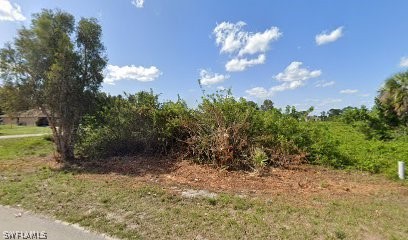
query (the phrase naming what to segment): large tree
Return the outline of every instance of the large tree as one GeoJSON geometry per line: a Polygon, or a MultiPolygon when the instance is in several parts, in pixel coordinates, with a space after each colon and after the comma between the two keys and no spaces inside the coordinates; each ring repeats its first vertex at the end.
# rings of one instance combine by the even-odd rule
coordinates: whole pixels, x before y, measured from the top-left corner
{"type": "Polygon", "coordinates": [[[403,124],[408,126],[408,71],[401,73],[399,73],[386,80],[384,86],[379,90],[379,94],[376,100],[376,106],[379,111],[380,115],[388,124],[392,125],[396,125],[403,124]]]}
{"type": "Polygon", "coordinates": [[[57,150],[60,155],[61,161],[68,162],[74,159],[74,144],[78,126],[83,115],[92,107],[95,96],[98,92],[103,79],[103,70],[106,65],[105,49],[101,41],[102,33],[101,27],[96,20],[83,18],[77,23],[71,14],[58,10],[45,10],[34,15],[30,26],[20,29],[13,43],[7,44],[0,51],[0,70],[4,85],[17,89],[19,93],[19,99],[29,101],[33,107],[39,108],[48,118],[53,134],[57,150]]]}

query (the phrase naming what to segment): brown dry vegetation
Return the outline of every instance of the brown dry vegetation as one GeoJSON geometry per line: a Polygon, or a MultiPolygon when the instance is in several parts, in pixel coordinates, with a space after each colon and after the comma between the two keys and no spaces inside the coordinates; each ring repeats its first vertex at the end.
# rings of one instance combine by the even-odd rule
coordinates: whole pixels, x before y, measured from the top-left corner
{"type": "Polygon", "coordinates": [[[208,165],[198,165],[186,160],[182,161],[155,158],[142,156],[135,157],[112,158],[103,162],[85,163],[77,169],[82,173],[75,177],[95,181],[123,181],[127,186],[138,185],[142,183],[154,183],[169,189],[183,189],[187,188],[204,189],[215,192],[220,192],[258,196],[280,195],[291,197],[295,197],[299,200],[306,200],[314,196],[325,196],[334,198],[366,196],[367,197],[396,192],[408,198],[408,188],[401,183],[390,181],[383,177],[365,172],[333,170],[318,166],[306,165],[301,165],[288,168],[266,168],[257,172],[229,171],[208,165]]]}

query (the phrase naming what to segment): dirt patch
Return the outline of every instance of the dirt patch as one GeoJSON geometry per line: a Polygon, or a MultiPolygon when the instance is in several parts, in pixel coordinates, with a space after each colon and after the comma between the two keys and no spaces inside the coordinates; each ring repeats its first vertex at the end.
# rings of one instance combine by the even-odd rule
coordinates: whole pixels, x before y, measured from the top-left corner
{"type": "Polygon", "coordinates": [[[183,191],[182,190],[181,195],[182,197],[191,198],[203,197],[206,198],[216,198],[217,196],[217,194],[210,192],[206,190],[200,190],[188,189],[183,191]]]}
{"type": "Polygon", "coordinates": [[[3,172],[10,171],[14,171],[18,170],[19,173],[26,173],[35,172],[38,168],[39,167],[44,166],[48,166],[53,168],[57,168],[60,166],[55,161],[52,156],[47,156],[49,157],[38,158],[40,157],[24,158],[19,158],[17,159],[0,161],[0,173],[3,172]]]}
{"type": "Polygon", "coordinates": [[[396,191],[408,197],[408,188],[401,183],[390,181],[381,176],[355,171],[349,172],[329,169],[318,166],[302,165],[287,169],[277,168],[265,169],[262,173],[254,172],[229,171],[211,166],[194,164],[190,161],[181,161],[137,156],[139,157],[114,158],[101,162],[83,164],[80,168],[82,172],[76,177],[96,181],[101,180],[107,182],[117,180],[127,185],[138,186],[143,183],[154,183],[169,189],[175,189],[179,193],[186,189],[207,190],[213,192],[225,192],[243,195],[281,195],[313,197],[317,195],[322,196],[351,196],[355,195],[378,196],[396,191]]]}

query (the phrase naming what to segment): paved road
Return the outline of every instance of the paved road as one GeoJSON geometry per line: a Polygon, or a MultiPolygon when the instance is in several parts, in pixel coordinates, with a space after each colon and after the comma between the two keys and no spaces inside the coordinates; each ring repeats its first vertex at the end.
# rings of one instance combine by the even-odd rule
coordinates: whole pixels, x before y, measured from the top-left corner
{"type": "Polygon", "coordinates": [[[7,139],[14,138],[18,138],[33,137],[40,136],[49,135],[46,133],[42,133],[44,134],[26,134],[16,135],[12,135],[0,136],[0,139],[7,139]]]}
{"type": "Polygon", "coordinates": [[[77,226],[58,221],[42,216],[38,216],[22,210],[1,206],[0,207],[0,239],[38,239],[61,240],[99,240],[114,239],[94,233],[92,233],[77,226]],[[21,232],[25,234],[31,231],[36,233],[33,234],[38,234],[37,238],[23,238],[22,236],[19,238],[8,238],[9,234],[21,232]],[[47,238],[39,238],[44,237],[45,232],[47,238]]]}

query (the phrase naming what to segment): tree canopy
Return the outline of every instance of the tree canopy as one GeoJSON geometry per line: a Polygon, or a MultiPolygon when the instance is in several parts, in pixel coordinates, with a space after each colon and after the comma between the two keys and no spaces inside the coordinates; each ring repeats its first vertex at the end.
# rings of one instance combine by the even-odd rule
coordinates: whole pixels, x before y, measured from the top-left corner
{"type": "Polygon", "coordinates": [[[71,14],[58,10],[44,10],[38,14],[34,14],[30,26],[20,29],[13,43],[8,43],[0,51],[0,72],[5,88],[12,88],[19,100],[29,102],[32,107],[39,108],[48,117],[53,133],[57,149],[60,154],[62,162],[74,159],[74,144],[77,128],[82,116],[92,107],[95,96],[98,92],[103,79],[103,70],[106,65],[107,60],[104,47],[101,40],[102,30],[96,19],[92,18],[83,18],[77,23],[71,14]]]}
{"type": "Polygon", "coordinates": [[[401,124],[408,125],[408,71],[401,73],[399,73],[386,80],[384,85],[379,91],[378,97],[376,99],[376,105],[379,111],[382,118],[391,125],[397,125],[401,124]]]}

